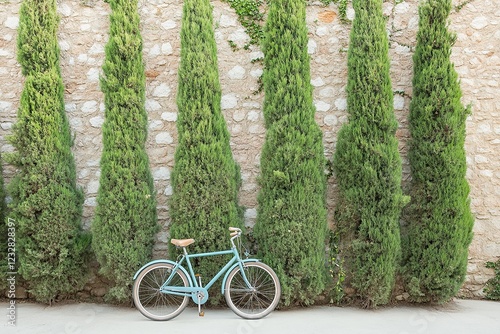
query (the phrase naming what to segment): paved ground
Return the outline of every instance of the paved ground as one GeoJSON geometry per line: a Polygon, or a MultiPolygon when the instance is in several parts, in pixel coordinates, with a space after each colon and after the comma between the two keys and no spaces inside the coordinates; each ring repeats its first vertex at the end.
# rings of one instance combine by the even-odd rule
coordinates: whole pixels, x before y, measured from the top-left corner
{"type": "Polygon", "coordinates": [[[500,302],[458,300],[444,307],[403,307],[387,308],[371,311],[352,308],[324,307],[315,307],[286,311],[275,311],[264,319],[249,321],[241,319],[228,309],[214,310],[207,309],[204,317],[198,317],[196,308],[188,308],[176,318],[165,322],[156,322],[143,317],[136,309],[94,304],[82,304],[60,305],[49,307],[37,304],[16,304],[16,327],[8,326],[9,303],[1,302],[0,307],[5,314],[0,325],[0,333],[47,334],[87,333],[96,334],[161,333],[248,334],[284,333],[289,334],[338,333],[411,334],[416,333],[435,334],[474,334],[478,333],[491,334],[500,334],[500,302]]]}

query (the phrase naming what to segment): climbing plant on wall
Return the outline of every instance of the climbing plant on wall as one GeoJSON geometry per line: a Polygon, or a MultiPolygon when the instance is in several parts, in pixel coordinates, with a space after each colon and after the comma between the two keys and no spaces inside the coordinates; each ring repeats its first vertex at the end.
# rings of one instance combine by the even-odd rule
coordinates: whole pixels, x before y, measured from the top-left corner
{"type": "Polygon", "coordinates": [[[7,281],[5,275],[7,271],[8,261],[7,257],[8,255],[8,233],[6,219],[5,191],[4,186],[3,171],[2,158],[0,155],[0,280],[0,290],[6,286],[7,281]]]}
{"type": "Polygon", "coordinates": [[[105,49],[106,54],[101,82],[105,105],[105,120],[103,126],[103,150],[100,165],[101,171],[95,218],[92,225],[93,239],[93,248],[100,264],[100,272],[112,282],[112,286],[106,296],[107,300],[126,301],[131,295],[132,273],[151,259],[155,234],[158,230],[154,187],[145,145],[147,134],[147,114],[145,110],[145,74],[142,56],[142,41],[139,18],[137,10],[137,0],[108,0],[111,6],[110,23],[110,37],[105,49]]]}
{"type": "Polygon", "coordinates": [[[496,275],[489,280],[488,280],[485,286],[485,288],[486,298],[492,300],[500,300],[500,259],[495,262],[488,262],[486,263],[486,267],[494,270],[494,275],[496,275]]]}
{"type": "Polygon", "coordinates": [[[265,0],[225,0],[235,11],[238,16],[240,22],[245,29],[250,38],[249,45],[254,44],[260,44],[263,34],[262,23],[264,19],[264,13],[260,9],[264,6],[265,0]]]}
{"type": "Polygon", "coordinates": [[[9,162],[16,167],[17,173],[8,188],[12,197],[11,216],[16,222],[16,247],[19,259],[19,272],[28,283],[30,293],[39,301],[51,303],[59,296],[77,291],[84,284],[86,269],[85,260],[90,240],[89,235],[82,232],[80,225],[83,200],[82,192],[76,185],[75,164],[71,150],[72,139],[64,106],[64,90],[59,68],[59,50],[57,38],[58,22],[56,0],[24,0],[21,6],[18,34],[18,58],[25,80],[11,142],[16,151],[8,157],[9,162]]]}
{"type": "Polygon", "coordinates": [[[324,289],[326,276],[324,251],[327,226],[325,200],[326,196],[325,161],[323,153],[322,133],[315,121],[315,110],[312,99],[312,87],[310,83],[310,65],[307,50],[308,37],[305,16],[305,2],[301,0],[277,0],[271,2],[263,40],[264,62],[263,82],[265,95],[264,110],[266,137],[261,157],[260,191],[258,197],[258,215],[254,233],[259,249],[259,254],[277,273],[281,281],[284,304],[298,303],[311,304],[324,289]]]}
{"type": "Polygon", "coordinates": [[[445,302],[456,294],[464,281],[467,268],[468,247],[472,239],[473,217],[470,210],[469,197],[469,186],[465,176],[466,172],[465,139],[465,124],[469,109],[461,104],[461,91],[456,71],[450,60],[451,48],[456,38],[448,29],[448,18],[451,8],[451,0],[427,0],[419,6],[419,29],[417,35],[417,43],[414,56],[413,96],[410,106],[410,127],[411,137],[408,154],[410,163],[412,179],[409,193],[412,199],[405,213],[406,226],[403,232],[403,246],[404,262],[403,275],[406,287],[412,300],[419,302],[445,302]]]}
{"type": "Polygon", "coordinates": [[[400,250],[400,242],[399,219],[401,210],[407,199],[403,196],[401,186],[402,170],[397,141],[395,135],[397,124],[393,111],[393,96],[389,72],[388,44],[381,0],[354,0],[355,17],[350,36],[350,44],[348,54],[348,71],[347,98],[349,122],[340,129],[333,164],[339,192],[339,197],[335,212],[335,218],[340,237],[340,249],[347,275],[346,282],[355,289],[355,294],[364,307],[373,307],[387,303],[394,285],[400,250]]]}

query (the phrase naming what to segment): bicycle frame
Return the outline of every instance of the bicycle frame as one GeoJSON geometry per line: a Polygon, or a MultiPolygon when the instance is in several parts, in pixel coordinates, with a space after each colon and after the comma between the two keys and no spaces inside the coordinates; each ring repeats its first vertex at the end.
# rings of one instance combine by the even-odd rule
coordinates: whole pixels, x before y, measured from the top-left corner
{"type": "Polygon", "coordinates": [[[203,253],[188,254],[185,248],[183,248],[183,254],[180,260],[171,264],[175,264],[175,265],[168,279],[163,284],[160,289],[161,292],[167,294],[183,296],[191,296],[191,297],[195,303],[204,304],[208,299],[208,291],[223,274],[226,274],[222,284],[221,291],[224,295],[224,286],[228,275],[231,270],[239,264],[243,279],[249,289],[253,290],[253,288],[246,277],[243,268],[245,262],[256,261],[260,261],[256,259],[248,259],[242,260],[235,247],[229,250],[203,253]],[[195,274],[191,263],[191,259],[221,255],[229,255],[232,254],[233,256],[217,274],[204,286],[200,286],[195,274]],[[179,269],[185,273],[187,272],[182,265],[186,260],[190,280],[191,287],[169,286],[170,281],[179,269]],[[202,296],[199,296],[200,292],[202,296]]]}

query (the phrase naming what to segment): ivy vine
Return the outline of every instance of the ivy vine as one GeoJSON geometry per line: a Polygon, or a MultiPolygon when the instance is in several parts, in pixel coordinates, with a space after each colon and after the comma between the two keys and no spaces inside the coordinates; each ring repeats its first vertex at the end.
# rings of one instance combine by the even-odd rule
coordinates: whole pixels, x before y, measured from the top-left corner
{"type": "Polygon", "coordinates": [[[340,305],[345,295],[344,288],[344,283],[346,276],[346,272],[344,266],[344,261],[340,254],[339,243],[340,243],[338,231],[329,231],[328,265],[329,275],[331,280],[327,291],[330,299],[329,303],[333,304],[340,305]]]}
{"type": "Polygon", "coordinates": [[[494,269],[495,273],[495,277],[494,277],[487,282],[485,289],[486,294],[486,298],[492,300],[500,300],[500,260],[496,261],[498,262],[487,262],[486,267],[489,268],[494,269]]]}
{"type": "Polygon", "coordinates": [[[465,1],[464,1],[460,3],[455,6],[454,7],[455,12],[457,12],[457,13],[467,5],[473,2],[475,0],[467,0],[465,1]]]}
{"type": "Polygon", "coordinates": [[[234,9],[239,18],[240,22],[245,29],[250,38],[250,42],[246,45],[245,44],[245,49],[248,49],[251,44],[259,45],[261,40],[263,36],[263,31],[264,13],[261,9],[265,1],[263,0],[224,0],[234,9]]]}
{"type": "MultiPolygon", "coordinates": [[[[252,45],[259,45],[264,33],[263,31],[265,7],[269,0],[223,0],[226,2],[233,8],[238,16],[240,22],[245,29],[250,38],[250,42],[243,48],[248,49],[252,45]]],[[[347,14],[347,7],[350,0],[319,0],[323,5],[327,6],[332,3],[337,4],[339,12],[339,17],[342,23],[348,23],[347,14]]]]}

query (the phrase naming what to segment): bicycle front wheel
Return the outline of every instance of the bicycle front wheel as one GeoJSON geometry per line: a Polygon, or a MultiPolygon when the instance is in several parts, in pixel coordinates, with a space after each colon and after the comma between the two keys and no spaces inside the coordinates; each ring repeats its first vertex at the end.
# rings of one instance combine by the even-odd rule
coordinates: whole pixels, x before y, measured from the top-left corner
{"type": "MultiPolygon", "coordinates": [[[[134,303],[138,310],[145,316],[153,320],[158,320],[162,321],[172,319],[181,313],[187,305],[189,300],[188,296],[182,296],[167,294],[160,291],[161,286],[165,283],[172,273],[173,265],[169,263],[156,263],[145,268],[139,275],[135,281],[133,287],[133,297],[134,303]]],[[[188,287],[189,283],[187,277],[181,270],[177,270],[169,283],[169,286],[188,287]]]]}
{"type": "Polygon", "coordinates": [[[258,262],[247,262],[243,264],[244,269],[244,273],[251,286],[249,287],[245,282],[241,272],[240,266],[235,267],[228,276],[225,286],[225,295],[226,301],[231,310],[241,317],[247,319],[258,319],[264,317],[274,310],[278,303],[281,295],[281,289],[278,277],[272,269],[264,263],[258,262]]]}

